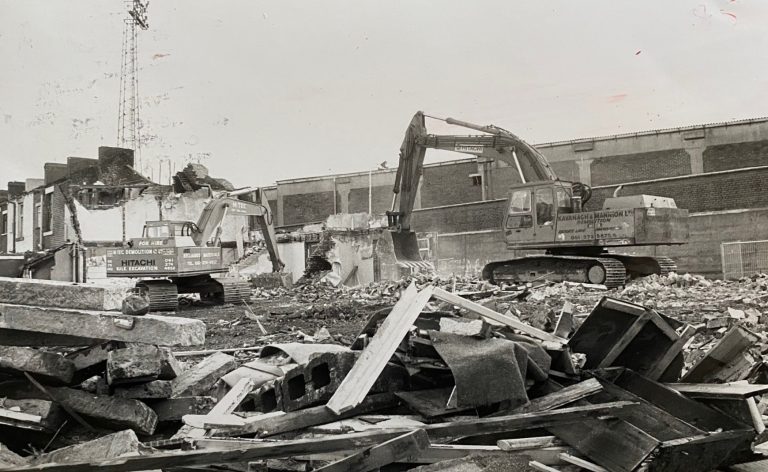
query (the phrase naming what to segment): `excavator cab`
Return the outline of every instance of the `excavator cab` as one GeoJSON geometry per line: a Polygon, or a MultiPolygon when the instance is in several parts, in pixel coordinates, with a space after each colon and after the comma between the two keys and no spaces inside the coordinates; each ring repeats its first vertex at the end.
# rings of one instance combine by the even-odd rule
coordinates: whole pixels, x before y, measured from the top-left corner
{"type": "Polygon", "coordinates": [[[507,209],[503,223],[505,238],[510,242],[523,244],[530,243],[555,242],[557,219],[559,215],[581,212],[585,186],[564,181],[544,181],[527,184],[516,185],[510,189],[507,205],[507,209]]]}
{"type": "Polygon", "coordinates": [[[147,221],[143,229],[142,238],[134,238],[131,242],[133,247],[149,246],[156,247],[161,246],[178,247],[197,246],[191,236],[196,232],[196,226],[193,222],[187,221],[147,221]]]}

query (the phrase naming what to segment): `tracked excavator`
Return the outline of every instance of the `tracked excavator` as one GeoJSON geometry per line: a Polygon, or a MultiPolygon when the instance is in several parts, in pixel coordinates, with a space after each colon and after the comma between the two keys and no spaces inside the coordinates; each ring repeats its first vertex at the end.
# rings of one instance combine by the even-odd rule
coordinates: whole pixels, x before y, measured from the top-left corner
{"type": "Polygon", "coordinates": [[[107,277],[120,277],[141,278],[135,285],[138,290],[147,294],[150,301],[150,311],[177,310],[179,293],[198,293],[202,299],[220,303],[240,303],[250,298],[250,283],[239,278],[226,276],[211,277],[228,271],[228,267],[223,263],[221,241],[222,223],[227,217],[254,216],[259,224],[271,260],[273,272],[280,272],[285,265],[279,258],[271,211],[260,190],[247,189],[247,193],[256,194],[256,202],[240,200],[237,192],[222,195],[208,202],[196,223],[191,221],[149,221],[144,224],[142,238],[132,238],[125,248],[107,250],[107,277]]]}
{"type": "Polygon", "coordinates": [[[487,264],[482,271],[483,278],[494,283],[516,283],[543,280],[584,282],[615,287],[623,285],[629,278],[668,273],[677,270],[674,261],[665,257],[639,256],[610,252],[608,248],[686,244],[688,239],[688,211],[677,208],[673,199],[648,195],[614,196],[605,199],[601,210],[585,211],[583,207],[593,194],[591,188],[585,184],[560,180],[546,159],[538,150],[507,130],[493,125],[483,126],[450,118],[433,118],[485,134],[468,136],[427,134],[424,113],[418,112],[410,123],[400,150],[399,164],[395,181],[392,210],[387,212],[388,224],[393,240],[396,258],[406,264],[421,262],[416,234],[410,226],[426,149],[448,150],[477,156],[479,161],[510,169],[515,181],[508,189],[505,210],[501,225],[507,249],[532,252],[544,250],[544,254],[538,253],[487,264]]]}

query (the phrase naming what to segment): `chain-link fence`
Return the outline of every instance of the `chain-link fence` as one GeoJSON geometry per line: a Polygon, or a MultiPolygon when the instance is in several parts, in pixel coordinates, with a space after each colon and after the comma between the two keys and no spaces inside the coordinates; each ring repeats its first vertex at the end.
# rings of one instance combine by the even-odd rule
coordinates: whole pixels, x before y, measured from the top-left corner
{"type": "Polygon", "coordinates": [[[762,240],[760,241],[745,241],[721,243],[722,272],[724,279],[736,279],[758,273],[768,273],[768,240],[762,240]]]}

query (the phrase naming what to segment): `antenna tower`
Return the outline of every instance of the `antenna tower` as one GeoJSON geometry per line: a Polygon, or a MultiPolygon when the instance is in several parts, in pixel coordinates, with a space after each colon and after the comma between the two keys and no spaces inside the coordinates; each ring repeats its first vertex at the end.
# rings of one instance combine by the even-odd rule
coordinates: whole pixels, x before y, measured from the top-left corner
{"type": "Polygon", "coordinates": [[[140,124],[139,111],[140,106],[138,80],[138,29],[148,30],[147,9],[149,4],[148,0],[124,0],[128,15],[124,20],[121,73],[120,74],[120,91],[118,117],[118,131],[117,146],[132,149],[135,153],[136,168],[141,172],[139,124],[140,124]]]}

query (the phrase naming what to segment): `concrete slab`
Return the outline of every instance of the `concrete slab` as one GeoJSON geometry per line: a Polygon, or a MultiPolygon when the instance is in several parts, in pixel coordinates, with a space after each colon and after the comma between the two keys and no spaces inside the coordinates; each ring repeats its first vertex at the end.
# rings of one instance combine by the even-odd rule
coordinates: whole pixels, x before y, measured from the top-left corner
{"type": "Polygon", "coordinates": [[[65,418],[64,413],[60,406],[48,400],[36,399],[21,399],[17,400],[5,398],[2,403],[3,408],[30,415],[39,416],[41,419],[38,425],[49,431],[54,431],[61,425],[65,418]]]}
{"type": "Polygon", "coordinates": [[[237,368],[237,364],[235,358],[223,353],[219,352],[207,357],[195,366],[184,373],[172,381],[173,390],[172,397],[174,398],[205,395],[223,375],[237,368]]]}
{"type": "Polygon", "coordinates": [[[23,457],[10,450],[4,445],[0,442],[0,468],[10,468],[16,466],[22,466],[28,464],[26,458],[23,457]]]}
{"type": "Polygon", "coordinates": [[[106,363],[109,352],[122,347],[123,343],[110,341],[97,344],[66,354],[65,357],[73,362],[75,366],[75,381],[83,381],[95,375],[99,375],[103,373],[106,367],[106,363]]]}
{"type": "Polygon", "coordinates": [[[172,391],[171,381],[163,380],[156,380],[147,383],[129,386],[121,386],[114,388],[113,395],[119,398],[127,398],[144,400],[145,399],[165,399],[170,398],[172,391]]]}
{"type": "Polygon", "coordinates": [[[153,410],[139,400],[118,398],[110,396],[96,395],[81,391],[64,387],[48,388],[54,396],[56,401],[82,415],[95,424],[110,429],[130,428],[141,434],[152,434],[157,424],[157,416],[153,410]]]}
{"type": "Polygon", "coordinates": [[[107,435],[94,440],[58,449],[31,459],[29,465],[75,462],[95,462],[119,457],[126,454],[138,454],[141,445],[133,430],[125,430],[107,435]]]}
{"type": "Polygon", "coordinates": [[[153,345],[139,344],[133,344],[128,347],[121,349],[114,350],[108,353],[106,364],[107,381],[109,385],[131,384],[144,383],[157,379],[161,372],[161,362],[160,351],[158,347],[153,345]]]}
{"type": "Polygon", "coordinates": [[[26,347],[20,347],[0,346],[0,371],[16,375],[23,375],[23,371],[34,374],[44,381],[59,384],[67,384],[72,381],[75,368],[73,362],[59,354],[42,351],[26,347]]]}
{"type": "Polygon", "coordinates": [[[205,326],[202,321],[179,317],[172,317],[156,315],[148,315],[137,317],[102,311],[78,311],[16,305],[0,304],[0,328],[40,333],[44,333],[148,344],[164,346],[192,346],[205,344],[205,326]]]}
{"type": "Polygon", "coordinates": [[[27,279],[0,277],[0,303],[45,306],[74,309],[119,311],[124,297],[129,293],[131,287],[116,285],[103,285],[83,284],[35,279],[27,279]]]}
{"type": "Polygon", "coordinates": [[[175,398],[153,402],[150,402],[150,407],[154,410],[157,415],[159,422],[174,421],[181,421],[184,415],[203,415],[208,413],[216,404],[216,398],[209,396],[195,396],[193,397],[187,397],[175,398]]]}

